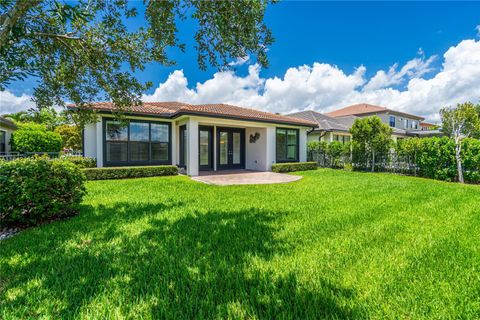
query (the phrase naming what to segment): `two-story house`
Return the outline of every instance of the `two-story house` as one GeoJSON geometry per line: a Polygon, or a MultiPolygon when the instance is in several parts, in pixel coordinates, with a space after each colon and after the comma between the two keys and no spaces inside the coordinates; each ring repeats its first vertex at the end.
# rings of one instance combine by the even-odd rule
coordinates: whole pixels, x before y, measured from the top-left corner
{"type": "Polygon", "coordinates": [[[441,131],[433,130],[426,131],[422,126],[424,119],[423,117],[401,112],[383,107],[363,103],[349,106],[324,114],[311,110],[288,114],[290,116],[318,123],[316,128],[308,134],[308,141],[324,141],[326,142],[339,141],[344,143],[350,141],[351,137],[349,130],[357,118],[361,118],[374,116],[378,116],[383,122],[391,127],[393,131],[392,136],[394,140],[410,137],[421,137],[437,135],[441,135],[441,131]]]}

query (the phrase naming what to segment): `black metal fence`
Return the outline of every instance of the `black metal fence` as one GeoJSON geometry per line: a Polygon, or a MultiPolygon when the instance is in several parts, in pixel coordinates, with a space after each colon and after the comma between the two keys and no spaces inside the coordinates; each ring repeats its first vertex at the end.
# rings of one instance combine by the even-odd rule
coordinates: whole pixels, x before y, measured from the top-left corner
{"type": "Polygon", "coordinates": [[[23,153],[15,152],[10,152],[0,153],[0,160],[11,161],[20,158],[24,158],[36,156],[47,156],[51,159],[54,159],[64,157],[69,157],[82,156],[82,152],[80,151],[63,151],[61,152],[27,152],[23,153]]]}
{"type": "Polygon", "coordinates": [[[361,171],[387,172],[414,175],[418,175],[418,167],[414,158],[407,156],[398,155],[393,149],[385,154],[380,154],[373,157],[373,155],[368,153],[351,152],[348,154],[332,155],[325,151],[313,150],[308,150],[307,160],[317,162],[319,167],[333,168],[340,169],[340,168],[361,171]]]}

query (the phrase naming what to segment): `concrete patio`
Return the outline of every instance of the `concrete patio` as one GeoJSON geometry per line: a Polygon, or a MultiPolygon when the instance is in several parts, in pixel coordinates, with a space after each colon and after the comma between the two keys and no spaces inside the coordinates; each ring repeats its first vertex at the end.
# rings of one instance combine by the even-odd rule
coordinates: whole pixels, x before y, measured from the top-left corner
{"type": "Polygon", "coordinates": [[[211,171],[201,172],[200,176],[192,177],[193,180],[209,184],[224,186],[229,185],[270,184],[286,183],[296,181],[301,179],[301,176],[297,176],[279,173],[269,172],[262,172],[246,170],[231,170],[225,171],[211,171]]]}

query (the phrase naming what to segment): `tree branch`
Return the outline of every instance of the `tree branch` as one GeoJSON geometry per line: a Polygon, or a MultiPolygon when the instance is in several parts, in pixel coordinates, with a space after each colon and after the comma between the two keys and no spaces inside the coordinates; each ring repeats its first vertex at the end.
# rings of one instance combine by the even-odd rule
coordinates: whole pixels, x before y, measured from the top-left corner
{"type": "Polygon", "coordinates": [[[0,49],[3,49],[7,45],[11,31],[18,21],[31,9],[39,4],[42,0],[18,0],[10,10],[10,11],[6,13],[0,17],[0,49]]]}

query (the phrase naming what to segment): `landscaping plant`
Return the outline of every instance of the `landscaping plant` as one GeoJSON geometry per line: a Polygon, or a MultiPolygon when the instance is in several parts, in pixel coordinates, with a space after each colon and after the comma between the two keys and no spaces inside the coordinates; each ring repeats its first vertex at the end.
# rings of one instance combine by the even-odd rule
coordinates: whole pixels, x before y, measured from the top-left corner
{"type": "Polygon", "coordinates": [[[0,161],[0,226],[17,225],[32,225],[53,218],[69,216],[78,212],[80,203],[86,191],[85,186],[85,177],[80,168],[68,161],[62,160],[53,160],[43,157],[35,157],[8,161],[0,161]]]}

